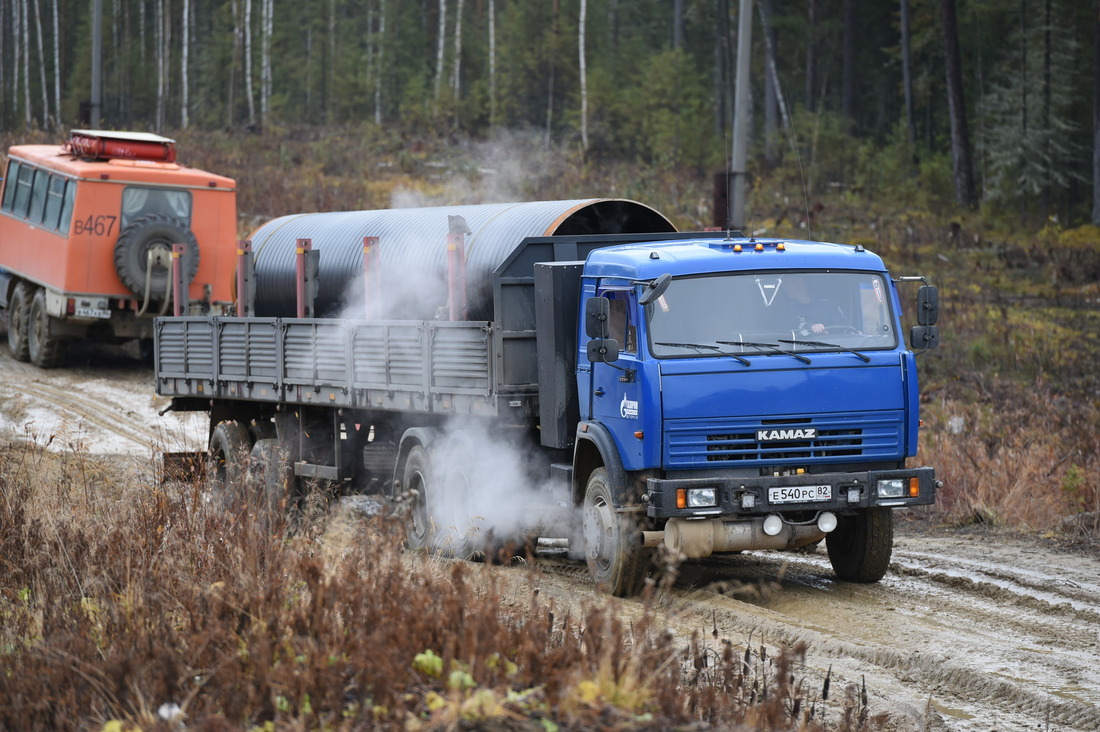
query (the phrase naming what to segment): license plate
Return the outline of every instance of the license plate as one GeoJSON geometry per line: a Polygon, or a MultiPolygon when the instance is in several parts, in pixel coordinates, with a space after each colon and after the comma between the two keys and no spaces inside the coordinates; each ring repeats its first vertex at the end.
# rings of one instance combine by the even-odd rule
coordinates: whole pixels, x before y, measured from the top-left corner
{"type": "Polygon", "coordinates": [[[75,315],[78,317],[91,318],[108,319],[112,316],[110,310],[97,309],[93,308],[79,307],[75,309],[75,315]]]}
{"type": "Polygon", "coordinates": [[[831,486],[827,485],[775,487],[769,489],[769,503],[777,503],[817,502],[831,500],[832,496],[831,486]]]}

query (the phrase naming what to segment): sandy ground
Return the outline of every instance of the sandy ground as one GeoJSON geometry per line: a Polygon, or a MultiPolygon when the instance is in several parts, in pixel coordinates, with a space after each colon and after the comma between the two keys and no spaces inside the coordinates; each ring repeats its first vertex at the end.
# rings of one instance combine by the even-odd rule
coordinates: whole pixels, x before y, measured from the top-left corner
{"type": "MultiPolygon", "coordinates": [[[[1100,557],[1094,548],[1065,549],[1055,543],[920,527],[921,521],[900,524],[890,574],[874,586],[834,582],[824,550],[806,554],[745,553],[683,565],[676,583],[658,598],[658,608],[676,634],[686,639],[696,630],[713,643],[713,632],[741,647],[750,640],[773,647],[805,641],[809,644],[806,677],[820,681],[831,667],[834,690],[866,680],[872,713],[890,713],[894,730],[956,730],[968,732],[1018,730],[1100,731],[1100,557]]],[[[0,437],[35,440],[51,449],[136,457],[203,447],[207,428],[203,415],[159,415],[167,401],[155,396],[152,371],[138,360],[134,349],[87,346],[75,349],[65,367],[47,372],[14,361],[0,345],[0,437]]],[[[535,573],[516,567],[478,567],[521,590],[537,584],[541,595],[563,607],[605,600],[591,590],[584,566],[549,551],[534,557],[535,573]]],[[[642,613],[640,600],[614,601],[626,616],[642,613]]]]}

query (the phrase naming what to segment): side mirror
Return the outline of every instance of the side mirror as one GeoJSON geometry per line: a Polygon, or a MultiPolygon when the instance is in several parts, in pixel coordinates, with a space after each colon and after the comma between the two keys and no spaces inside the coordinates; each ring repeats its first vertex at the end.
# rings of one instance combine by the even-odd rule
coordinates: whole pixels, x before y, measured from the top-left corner
{"type": "Polygon", "coordinates": [[[609,319],[610,315],[610,299],[605,297],[592,297],[587,300],[585,306],[585,326],[587,337],[597,339],[606,339],[610,333],[609,319]]]}
{"type": "Polygon", "coordinates": [[[930,326],[936,324],[938,317],[938,290],[935,286],[927,285],[922,285],[918,291],[918,305],[917,320],[920,325],[925,326],[930,326]]]}
{"type": "Polygon", "coordinates": [[[910,344],[913,350],[917,351],[921,351],[938,347],[939,343],[939,332],[937,327],[933,325],[919,325],[913,327],[910,332],[910,344]]]}
{"type": "Polygon", "coordinates": [[[672,276],[666,272],[650,282],[640,296],[638,301],[640,305],[644,306],[649,304],[657,299],[666,292],[671,282],[672,276]]]}
{"type": "Polygon", "coordinates": [[[619,354],[619,345],[617,340],[608,338],[594,338],[588,342],[587,349],[587,357],[590,362],[595,363],[610,363],[618,360],[619,354]]]}

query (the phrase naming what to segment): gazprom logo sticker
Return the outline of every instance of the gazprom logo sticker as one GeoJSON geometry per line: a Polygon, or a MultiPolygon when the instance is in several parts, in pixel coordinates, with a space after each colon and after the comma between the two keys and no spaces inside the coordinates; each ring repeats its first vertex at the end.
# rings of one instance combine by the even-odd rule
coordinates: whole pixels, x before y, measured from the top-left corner
{"type": "Polygon", "coordinates": [[[625,393],[623,399],[620,404],[620,414],[622,418],[629,419],[638,419],[638,401],[628,399],[625,393]]]}

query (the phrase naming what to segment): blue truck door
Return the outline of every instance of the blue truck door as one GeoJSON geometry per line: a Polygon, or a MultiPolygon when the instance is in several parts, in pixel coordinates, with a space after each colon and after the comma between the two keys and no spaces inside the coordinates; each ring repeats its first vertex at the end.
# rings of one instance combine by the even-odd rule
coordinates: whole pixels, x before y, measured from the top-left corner
{"type": "Polygon", "coordinates": [[[629,470],[640,468],[642,464],[642,442],[634,436],[642,427],[644,405],[638,358],[638,310],[633,288],[611,287],[600,289],[598,293],[610,300],[610,337],[619,342],[619,359],[612,363],[593,363],[592,396],[592,419],[602,423],[609,429],[617,445],[625,468],[629,470]]]}

